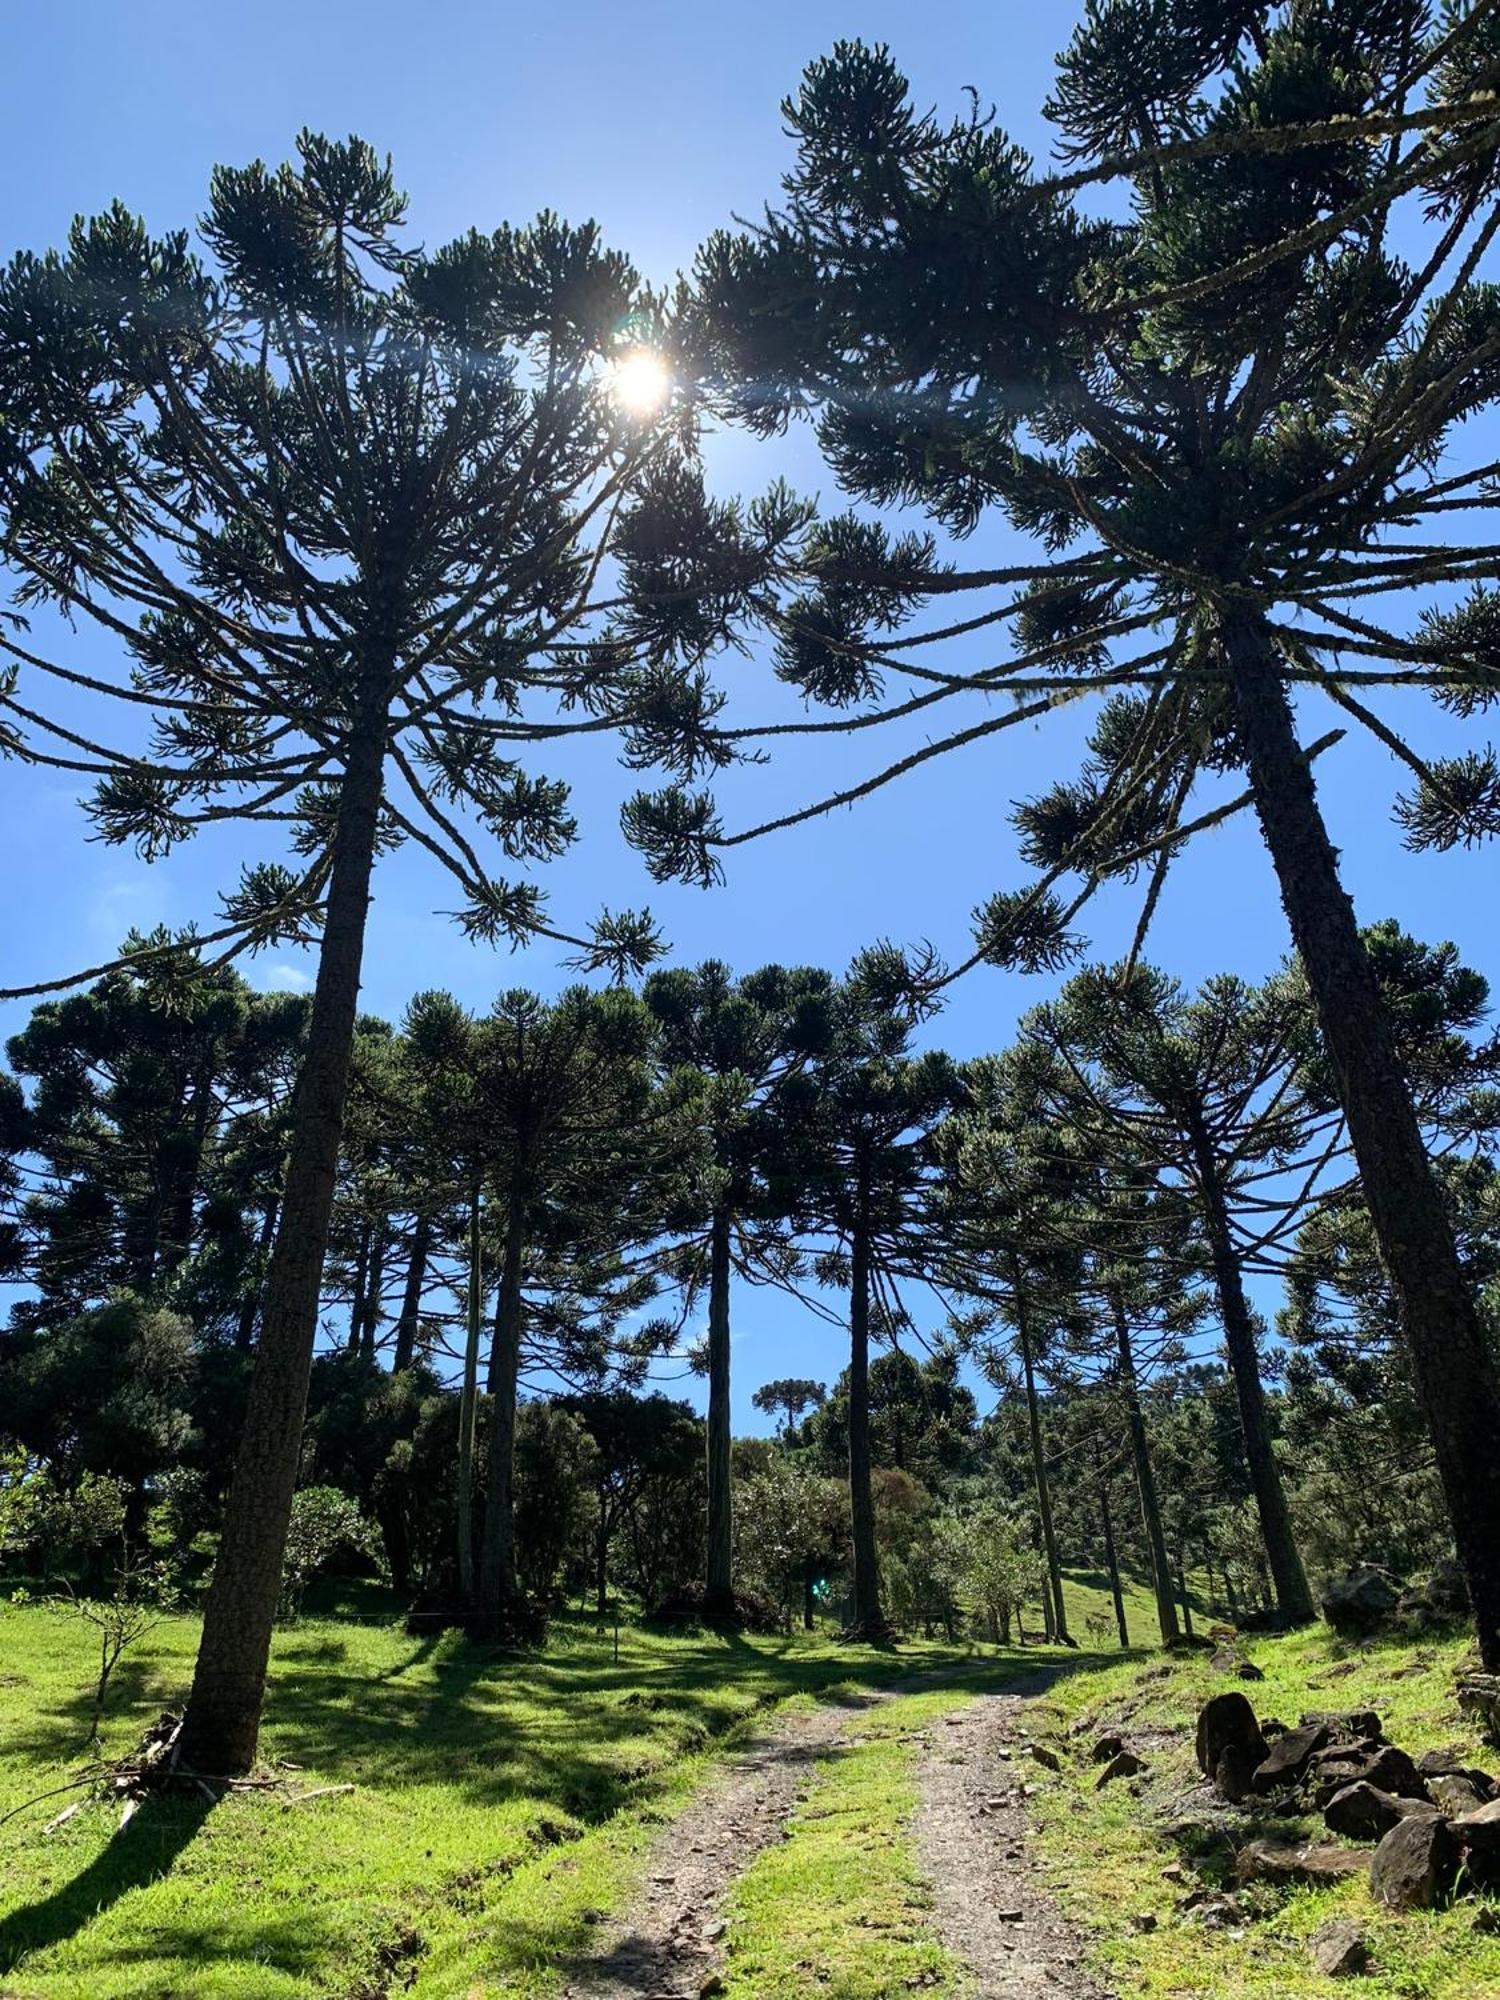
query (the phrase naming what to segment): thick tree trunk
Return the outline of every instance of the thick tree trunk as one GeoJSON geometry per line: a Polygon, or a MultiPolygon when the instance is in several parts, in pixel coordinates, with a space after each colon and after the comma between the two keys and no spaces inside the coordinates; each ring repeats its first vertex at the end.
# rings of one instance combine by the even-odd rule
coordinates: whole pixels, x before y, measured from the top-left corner
{"type": "Polygon", "coordinates": [[[180,1746],[181,1759],[192,1768],[228,1774],[247,1770],[254,1760],[288,1524],[297,1474],[341,1137],[382,788],[386,721],[384,701],[369,705],[350,733],[334,841],[323,937],[276,1241],[268,1276],[260,1336],[180,1746]]]}
{"type": "Polygon", "coordinates": [[[853,1606],[847,1636],[880,1642],[889,1637],[889,1629],[880,1603],[878,1562],[871,1470],[869,1415],[869,1327],[870,1273],[869,1199],[867,1187],[862,1181],[857,1190],[851,1250],[849,1421],[849,1469],[853,1555],[853,1606]]]}
{"type": "Polygon", "coordinates": [[[1500,1672],[1500,1383],[1425,1147],[1384,1005],[1318,804],[1310,766],[1302,754],[1269,636],[1246,617],[1225,626],[1237,720],[1262,831],[1274,863],[1283,902],[1335,1072],[1375,1236],[1400,1305],[1412,1376],[1427,1421],[1487,1671],[1500,1672]]]}
{"type": "Polygon", "coordinates": [[[1110,1304],[1114,1321],[1121,1390],[1125,1405],[1131,1453],[1151,1567],[1161,1641],[1166,1646],[1179,1636],[1165,1536],[1144,1418],[1140,1402],[1138,1381],[1128,1319],[1119,1294],[1111,1293],[1110,1304]]]}
{"type": "Polygon", "coordinates": [[[1036,1388],[1029,1319],[1018,1264],[1012,1259],[1012,1288],[1015,1305],[1015,1318],[1027,1403],[1034,1479],[1046,1558],[1047,1588],[1044,1609],[1048,1611],[1049,1637],[1062,1644],[1073,1644],[1068,1630],[1060,1562],[1047,1475],[1039,1401],[1036,1388]]]}
{"type": "Polygon", "coordinates": [[[1179,1551],[1177,1561],[1177,1573],[1178,1587],[1182,1610],[1184,1630],[1186,1636],[1190,1639],[1194,1636],[1194,1631],[1191,1606],[1186,1578],[1184,1552],[1179,1551]]]}
{"type": "Polygon", "coordinates": [[[393,1372],[399,1373],[413,1366],[430,1245],[431,1223],[425,1214],[415,1220],[393,1356],[393,1372]]]}
{"type": "Polygon", "coordinates": [[[715,1211],[710,1227],[710,1268],[708,1338],[709,1383],[707,1425],[707,1536],[706,1603],[709,1608],[731,1609],[733,1602],[732,1555],[733,1545],[730,1313],[731,1231],[729,1214],[722,1209],[715,1211]]]}
{"type": "Polygon", "coordinates": [[[1210,1249],[1247,1458],[1263,1539],[1274,1580],[1279,1614],[1290,1625],[1309,1624],[1317,1615],[1296,1543],[1272,1443],[1251,1315],[1244,1291],[1240,1262],[1232,1241],[1226,1199],[1215,1150],[1199,1112],[1190,1118],[1190,1135],[1205,1226],[1210,1249]]]}
{"type": "Polygon", "coordinates": [[[1107,1486],[1100,1486],[1099,1499],[1107,1572],[1110,1584],[1120,1646],[1128,1650],[1130,1641],[1107,1486]]]}
{"type": "Polygon", "coordinates": [[[476,1601],[476,1580],[473,1537],[475,1428],[478,1393],[478,1362],[481,1334],[483,1288],[480,1192],[476,1186],[470,1197],[466,1334],[459,1416],[456,1535],[459,1588],[467,1613],[472,1614],[476,1601]]]}
{"type": "Polygon", "coordinates": [[[521,1200],[512,1197],[507,1215],[497,1314],[490,1439],[476,1619],[476,1634],[491,1639],[505,1636],[508,1609],[521,1595],[515,1564],[514,1527],[514,1468],[517,1401],[524,1308],[522,1285],[525,1221],[521,1200]]]}

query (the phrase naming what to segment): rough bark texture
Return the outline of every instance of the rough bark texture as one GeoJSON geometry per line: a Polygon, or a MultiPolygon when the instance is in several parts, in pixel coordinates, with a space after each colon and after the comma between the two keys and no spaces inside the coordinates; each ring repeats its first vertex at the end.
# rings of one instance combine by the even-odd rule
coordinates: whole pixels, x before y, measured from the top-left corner
{"type": "Polygon", "coordinates": [[[1101,1487],[1099,1496],[1105,1555],[1119,1642],[1122,1649],[1128,1649],[1130,1641],[1111,1512],[1107,1488],[1101,1487]]]}
{"type": "Polygon", "coordinates": [[[1059,1555],[1051,1503],[1029,1325],[1018,1276],[1015,1272],[1016,1323],[1027,1402],[1034,1477],[1047,1566],[1047,1590],[1043,1596],[1049,1638],[1070,1645],[1059,1555]]]}
{"type": "Polygon", "coordinates": [[[853,1554],[853,1606],[848,1635],[878,1640],[889,1636],[880,1600],[872,1484],[869,1423],[869,1334],[870,1246],[867,1188],[859,1187],[851,1246],[849,1426],[849,1468],[853,1554]]]}
{"type": "Polygon", "coordinates": [[[1486,1668],[1500,1672],[1500,1384],[1423,1141],[1386,1011],[1320,810],[1310,767],[1302,755],[1269,636],[1244,617],[1225,627],[1237,719],[1258,815],[1335,1074],[1377,1242],[1400,1305],[1412,1376],[1429,1427],[1486,1668]]]}
{"type": "Polygon", "coordinates": [[[335,835],[323,939],[276,1241],[268,1274],[260,1338],[180,1745],[182,1761],[199,1770],[233,1773],[247,1770],[254,1760],[289,1517],[299,1464],[309,1378],[341,1136],[382,787],[386,719],[382,707],[367,713],[350,735],[335,835]]]}
{"type": "Polygon", "coordinates": [[[1131,1453],[1152,1572],[1160,1635],[1163,1644],[1170,1644],[1179,1634],[1167,1549],[1145,1422],[1139,1399],[1139,1388],[1128,1318],[1122,1301],[1117,1296],[1110,1298],[1115,1327],[1121,1391],[1125,1406],[1131,1453]]]}
{"type": "Polygon", "coordinates": [[[730,1293],[731,1259],[730,1218],[721,1209],[713,1215],[710,1234],[710,1282],[708,1328],[709,1381],[707,1427],[707,1546],[706,1603],[709,1608],[732,1606],[732,1506],[730,1372],[730,1293]]]}
{"type": "Polygon", "coordinates": [[[1251,1314],[1244,1292],[1240,1261],[1233,1244],[1223,1186],[1214,1149],[1200,1118],[1193,1118],[1190,1129],[1200,1193],[1246,1454],[1263,1539],[1274,1582],[1279,1613],[1290,1625],[1308,1624],[1317,1616],[1295,1539],[1279,1470],[1273,1450],[1251,1314]]]}
{"type": "Polygon", "coordinates": [[[415,1220],[393,1356],[393,1372],[402,1372],[413,1365],[430,1243],[431,1226],[429,1218],[424,1215],[415,1220]]]}
{"type": "Polygon", "coordinates": [[[514,1469],[517,1401],[524,1306],[521,1281],[524,1244],[524,1216],[520,1201],[512,1199],[508,1209],[501,1274],[492,1380],[494,1384],[475,1630],[480,1637],[501,1637],[506,1626],[506,1609],[521,1595],[515,1568],[514,1527],[514,1469]]]}

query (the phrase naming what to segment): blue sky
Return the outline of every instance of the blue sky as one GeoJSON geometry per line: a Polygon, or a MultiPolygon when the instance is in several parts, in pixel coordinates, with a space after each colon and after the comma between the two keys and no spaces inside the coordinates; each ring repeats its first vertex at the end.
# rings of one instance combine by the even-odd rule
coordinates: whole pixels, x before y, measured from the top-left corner
{"type": "MultiPolygon", "coordinates": [[[[390,152],[411,201],[411,237],[434,245],[463,229],[524,220],[546,205],[575,220],[592,214],[653,280],[668,280],[706,233],[770,198],[789,153],[777,109],[805,63],[845,35],[888,40],[922,101],[955,111],[972,83],[1014,136],[1043,153],[1050,143],[1038,113],[1074,8],[920,4],[705,6],[684,1],[539,9],[439,0],[417,12],[385,1],[267,0],[250,9],[135,0],[127,7],[62,3],[16,11],[6,25],[13,88],[0,129],[0,254],[58,243],[73,215],[121,199],[157,229],[189,225],[201,209],[212,164],[285,156],[299,127],[360,134],[390,152]]],[[[1017,879],[1006,808],[1068,768],[1080,721],[1066,717],[941,760],[861,808],[738,852],[722,890],[655,889],[616,831],[618,800],[637,783],[596,752],[549,768],[572,781],[583,842],[547,879],[559,918],[581,920],[601,904],[654,907],[680,959],[717,955],[744,969],[771,959],[839,965],[875,938],[929,939],[955,957],[966,949],[971,907],[1017,879]]],[[[240,857],[233,836],[202,840],[154,868],[93,844],[65,781],[0,765],[0,986],[53,976],[109,957],[131,924],[207,922],[240,857]]],[[[1361,917],[1393,914],[1427,939],[1452,937],[1491,978],[1500,972],[1489,856],[1409,857],[1388,817],[1402,775],[1387,752],[1361,740],[1319,764],[1321,794],[1361,917]]],[[[1155,929],[1152,956],[1190,983],[1217,970],[1261,977],[1287,948],[1270,868],[1251,825],[1238,822],[1195,847],[1177,871],[1155,929]]],[[[379,876],[366,960],[365,1005],[394,1016],[415,988],[444,985],[478,1008],[505,984],[552,989],[565,978],[550,951],[515,957],[469,946],[435,913],[452,897],[426,862],[401,854],[379,876]]],[[[771,1375],[835,1373],[837,1345],[822,1324],[773,1294],[737,1298],[737,1419],[750,1429],[749,1391],[771,1375]]],[[[824,737],[737,776],[725,791],[730,825],[762,819],[869,767],[869,750],[824,737]]],[[[961,1055],[1000,1045],[1042,984],[982,971],[959,986],[933,1034],[961,1055]]],[[[714,449],[716,480],[756,485],[778,474],[833,494],[804,439],[771,448],[732,439],[714,449]]],[[[1448,736],[1415,695],[1384,704],[1387,720],[1425,747],[1448,736]]],[[[1133,909],[1124,899],[1096,910],[1091,927],[1100,951],[1112,955],[1127,937],[1133,909]]],[[[308,964],[283,952],[246,968],[258,984],[302,985],[308,964]]],[[[975,561],[1004,561],[1015,543],[988,524],[971,544],[975,561]]],[[[65,656],[100,670],[109,656],[98,636],[79,633],[65,656]]],[[[24,1007],[0,1008],[0,1033],[20,1025],[24,1007]]],[[[753,661],[733,668],[753,688],[760,676],[753,661]]],[[[1310,706],[1307,733],[1328,725],[1310,706]]]]}

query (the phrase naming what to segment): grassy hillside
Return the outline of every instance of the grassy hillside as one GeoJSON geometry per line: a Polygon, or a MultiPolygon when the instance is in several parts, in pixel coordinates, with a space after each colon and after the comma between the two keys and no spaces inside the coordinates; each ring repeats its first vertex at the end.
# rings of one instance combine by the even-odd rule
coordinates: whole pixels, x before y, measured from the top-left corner
{"type": "MultiPolygon", "coordinates": [[[[415,1974],[416,1995],[546,1991],[542,1966],[585,1936],[590,1914],[616,1905],[630,1884],[652,1822],[693,1787],[707,1748],[764,1704],[854,1679],[869,1684],[969,1656],[969,1649],[911,1642],[894,1655],[841,1647],[825,1634],[781,1640],[655,1637],[625,1628],[616,1665],[612,1637],[566,1619],[556,1626],[544,1657],[497,1660],[453,1637],[417,1642],[388,1627],[313,1621],[279,1635],[262,1749],[265,1761],[289,1760],[297,1790],[353,1782],[355,1791],[286,1809],[274,1794],[233,1794],[216,1808],[188,1801],[147,1805],[123,1833],[115,1806],[94,1802],[50,1836],[40,1831],[68,1794],[0,1827],[0,1992],[9,2000],[85,2000],[232,1995],[257,2000],[324,1994],[371,2000],[415,1974]]],[[[81,1757],[91,1703],[91,1634],[70,1614],[39,1607],[0,1608],[0,1812],[67,1779],[81,1757]]],[[[119,1756],[186,1686],[198,1631],[191,1619],[160,1625],[121,1666],[105,1732],[105,1753],[119,1756]]]]}

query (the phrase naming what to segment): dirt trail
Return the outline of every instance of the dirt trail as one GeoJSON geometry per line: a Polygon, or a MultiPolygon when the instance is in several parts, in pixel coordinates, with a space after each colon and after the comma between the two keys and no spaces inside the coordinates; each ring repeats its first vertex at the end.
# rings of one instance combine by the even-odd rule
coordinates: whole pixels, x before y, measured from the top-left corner
{"type": "Polygon", "coordinates": [[[625,1922],[605,1927],[595,1953],[572,1967],[563,1991],[564,2000],[695,2000],[718,1965],[723,1924],[717,1913],[733,1883],[781,1832],[809,1779],[815,1759],[863,1712],[913,1684],[890,1690],[855,1694],[782,1716],[746,1741],[697,1798],[662,1830],[649,1863],[644,1896],[625,1922]]]}
{"type": "Polygon", "coordinates": [[[1029,1735],[1022,1722],[1027,1699],[1043,1691],[1052,1677],[1044,1672],[1003,1693],[985,1693],[929,1729],[919,1764],[919,1802],[914,1829],[919,1863],[933,1890],[935,1922],[944,1945],[970,1969],[972,2000],[1111,2000],[1106,1990],[1091,1982],[1079,1969],[1084,1943],[1041,1890],[1025,1851],[1026,1817],[1019,1787],[1046,1775],[1018,1754],[1029,1735]]]}
{"type": "MultiPolygon", "coordinates": [[[[1008,1761],[1025,1737],[1021,1721],[1026,1699],[1042,1691],[1051,1677],[1044,1671],[1003,1694],[981,1694],[924,1732],[918,1765],[919,1804],[913,1833],[922,1870],[933,1886],[933,1921],[944,1943],[973,1973],[963,2000],[1111,2000],[1078,1972],[1081,1943],[1038,1890],[1024,1854],[1024,1805],[1014,1793],[1029,1774],[1008,1761]]],[[[562,2000],[698,2000],[721,1967],[722,1907],[733,1885],[766,1847],[779,1838],[808,1784],[817,1758],[874,1705],[947,1682],[946,1674],[932,1673],[781,1716],[743,1743],[687,1808],[661,1829],[648,1863],[643,1893],[626,1919],[602,1926],[595,1949],[569,1967],[562,2000]]]]}

